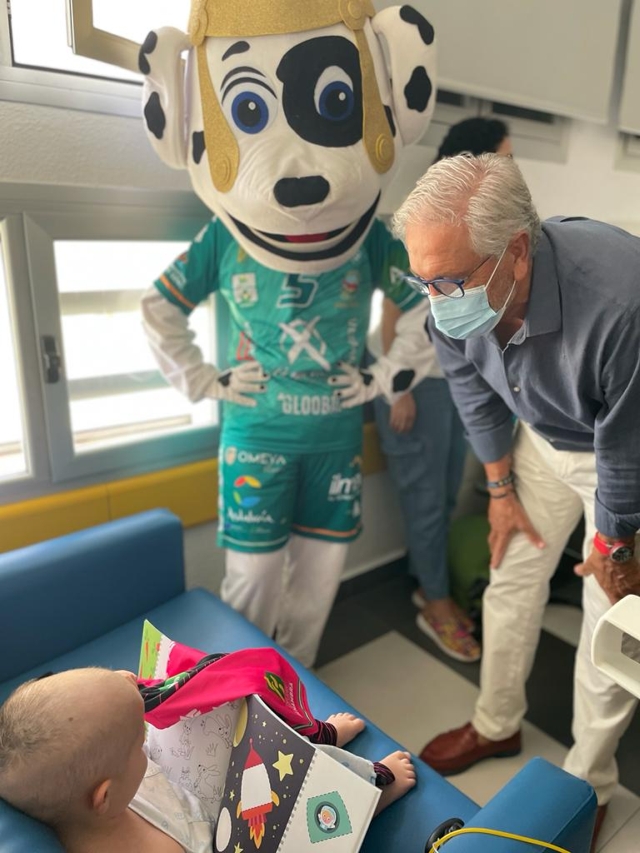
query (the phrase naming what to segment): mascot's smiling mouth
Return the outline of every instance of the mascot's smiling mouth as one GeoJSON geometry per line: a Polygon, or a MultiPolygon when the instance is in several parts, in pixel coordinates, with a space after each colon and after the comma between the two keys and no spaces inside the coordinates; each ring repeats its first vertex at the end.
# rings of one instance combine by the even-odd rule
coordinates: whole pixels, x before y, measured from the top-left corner
{"type": "Polygon", "coordinates": [[[355,222],[350,225],[326,233],[287,236],[257,231],[231,216],[231,220],[242,235],[249,241],[272,254],[289,260],[310,261],[324,260],[340,256],[349,250],[362,236],[367,230],[376,211],[380,198],[379,192],[370,208],[355,222]],[[333,245],[327,248],[310,251],[292,251],[285,248],[287,244],[303,245],[320,243],[335,239],[345,233],[344,238],[333,245]],[[273,245],[278,243],[283,245],[273,245]]]}

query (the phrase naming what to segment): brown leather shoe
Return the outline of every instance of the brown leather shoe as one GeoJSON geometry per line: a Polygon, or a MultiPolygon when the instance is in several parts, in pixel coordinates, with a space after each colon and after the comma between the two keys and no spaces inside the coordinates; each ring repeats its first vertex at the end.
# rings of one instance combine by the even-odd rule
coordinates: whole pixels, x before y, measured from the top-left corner
{"type": "Polygon", "coordinates": [[[595,853],[596,849],[596,844],[600,831],[608,810],[608,803],[597,807],[596,817],[595,822],[590,853],[595,853]]]}
{"type": "Polygon", "coordinates": [[[492,757],[498,758],[518,755],[521,751],[521,734],[517,732],[509,738],[499,741],[492,741],[487,744],[480,744],[478,734],[470,722],[466,725],[439,735],[427,744],[419,755],[422,760],[442,775],[446,776],[462,772],[482,760],[492,757]]]}

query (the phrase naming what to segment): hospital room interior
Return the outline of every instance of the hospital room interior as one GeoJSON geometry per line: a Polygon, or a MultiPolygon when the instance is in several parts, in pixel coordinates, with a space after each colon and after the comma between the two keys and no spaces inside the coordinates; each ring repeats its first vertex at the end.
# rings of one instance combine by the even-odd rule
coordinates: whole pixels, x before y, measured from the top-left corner
{"type": "Polygon", "coordinates": [[[0,640],[0,853],[123,850],[195,853],[313,853],[518,853],[638,853],[640,846],[640,305],[640,0],[266,0],[12,0],[0,6],[0,640]],[[124,789],[126,713],[146,731],[137,782],[124,789]]]}

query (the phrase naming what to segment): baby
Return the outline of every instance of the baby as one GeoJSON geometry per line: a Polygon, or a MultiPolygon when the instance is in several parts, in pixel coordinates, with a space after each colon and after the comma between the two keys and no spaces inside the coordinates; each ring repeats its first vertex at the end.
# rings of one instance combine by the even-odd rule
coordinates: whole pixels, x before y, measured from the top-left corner
{"type": "MultiPolygon", "coordinates": [[[[92,668],[67,671],[21,685],[0,708],[0,797],[22,811],[54,828],[67,853],[129,853],[133,851],[160,853],[212,853],[213,828],[195,795],[170,782],[145,753],[144,705],[133,673],[92,668]]],[[[415,786],[415,771],[407,752],[395,752],[373,767],[377,782],[383,789],[376,813],[415,786]]],[[[327,721],[336,731],[336,745],[342,746],[364,729],[364,722],[349,714],[335,714],[327,721]]]]}

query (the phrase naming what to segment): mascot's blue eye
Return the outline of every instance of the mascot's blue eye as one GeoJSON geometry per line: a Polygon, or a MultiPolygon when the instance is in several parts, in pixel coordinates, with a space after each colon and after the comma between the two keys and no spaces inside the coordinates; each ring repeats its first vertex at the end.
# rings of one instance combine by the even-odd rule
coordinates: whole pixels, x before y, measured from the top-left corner
{"type": "Polygon", "coordinates": [[[238,128],[242,131],[249,134],[256,134],[260,132],[267,126],[269,119],[269,111],[266,102],[258,95],[252,92],[244,92],[237,95],[232,104],[232,113],[233,119],[238,128]]]}
{"type": "Polygon", "coordinates": [[[318,102],[318,111],[322,117],[331,121],[341,121],[347,119],[352,115],[354,108],[354,94],[352,89],[345,81],[335,81],[328,84],[321,92],[318,102]]]}

